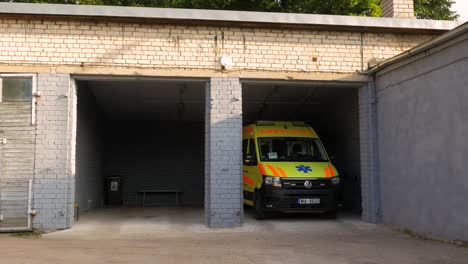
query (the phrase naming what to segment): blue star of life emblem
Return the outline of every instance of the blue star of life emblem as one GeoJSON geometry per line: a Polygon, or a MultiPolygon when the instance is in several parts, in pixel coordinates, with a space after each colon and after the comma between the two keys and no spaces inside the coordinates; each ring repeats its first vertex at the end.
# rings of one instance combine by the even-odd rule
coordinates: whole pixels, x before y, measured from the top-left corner
{"type": "Polygon", "coordinates": [[[296,166],[296,167],[299,172],[303,171],[301,172],[307,173],[313,170],[311,168],[310,166],[300,165],[298,166],[296,166]]]}

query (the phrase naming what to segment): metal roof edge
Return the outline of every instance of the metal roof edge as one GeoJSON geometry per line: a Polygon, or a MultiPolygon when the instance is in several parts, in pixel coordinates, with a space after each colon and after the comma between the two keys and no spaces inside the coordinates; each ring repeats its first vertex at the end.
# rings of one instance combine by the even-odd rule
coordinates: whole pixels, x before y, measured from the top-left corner
{"type": "Polygon", "coordinates": [[[384,61],[364,72],[370,75],[378,72],[389,66],[397,63],[414,56],[425,52],[436,47],[452,40],[463,35],[468,33],[468,21],[454,29],[431,40],[426,42],[396,56],[384,61]]]}
{"type": "Polygon", "coordinates": [[[83,17],[121,18],[146,19],[165,20],[172,21],[183,20],[185,21],[190,20],[208,23],[212,21],[214,25],[218,25],[215,21],[220,21],[234,23],[253,23],[277,25],[285,24],[290,25],[332,27],[347,27],[356,28],[406,30],[447,31],[459,26],[462,22],[449,21],[396,18],[368,17],[332,15],[304,14],[261,12],[216,10],[161,8],[133,7],[82,5],[46,4],[16,3],[0,3],[0,14],[7,15],[54,16],[83,17]]]}

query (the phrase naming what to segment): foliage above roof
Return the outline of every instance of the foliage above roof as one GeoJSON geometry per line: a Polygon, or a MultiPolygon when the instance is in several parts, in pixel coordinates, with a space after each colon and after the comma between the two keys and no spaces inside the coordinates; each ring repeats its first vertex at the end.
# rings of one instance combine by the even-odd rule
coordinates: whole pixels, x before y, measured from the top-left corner
{"type": "MultiPolygon", "coordinates": [[[[377,17],[381,15],[381,0],[275,0],[10,0],[10,2],[39,3],[73,4],[88,5],[136,6],[147,7],[160,7],[183,8],[235,10],[246,11],[283,12],[290,13],[326,14],[360,16],[370,16],[377,17]]],[[[416,18],[426,19],[447,20],[454,20],[459,16],[450,10],[453,1],[449,0],[414,0],[416,18]]]]}

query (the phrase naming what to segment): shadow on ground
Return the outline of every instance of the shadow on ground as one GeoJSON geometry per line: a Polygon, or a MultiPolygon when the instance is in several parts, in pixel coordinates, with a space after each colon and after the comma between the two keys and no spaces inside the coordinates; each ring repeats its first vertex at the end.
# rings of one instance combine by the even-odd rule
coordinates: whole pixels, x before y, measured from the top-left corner
{"type": "Polygon", "coordinates": [[[112,208],[93,211],[82,215],[81,219],[70,229],[46,234],[41,238],[21,238],[4,235],[0,235],[0,263],[88,263],[224,263],[329,263],[333,264],[356,263],[442,263],[467,264],[468,249],[462,247],[414,238],[379,225],[370,224],[360,221],[358,216],[342,214],[336,219],[326,219],[319,215],[279,215],[274,218],[256,222],[250,209],[245,209],[245,223],[240,227],[225,229],[210,229],[205,226],[203,208],[149,207],[147,208],[112,208]]]}

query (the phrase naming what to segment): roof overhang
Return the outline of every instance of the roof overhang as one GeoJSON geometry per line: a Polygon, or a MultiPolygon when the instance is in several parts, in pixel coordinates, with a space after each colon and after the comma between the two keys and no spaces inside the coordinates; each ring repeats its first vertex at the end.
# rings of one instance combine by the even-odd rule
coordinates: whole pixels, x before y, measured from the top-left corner
{"type": "Polygon", "coordinates": [[[0,3],[0,17],[15,17],[31,19],[60,19],[105,21],[147,23],[190,24],[222,26],[289,28],[348,31],[372,32],[425,33],[440,33],[457,27],[462,22],[411,19],[329,15],[281,13],[237,11],[190,9],[158,8],[128,7],[104,6],[76,5],[46,4],[12,3],[0,3]]]}

